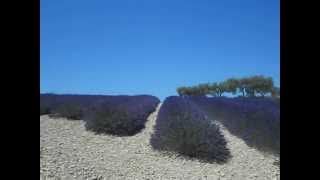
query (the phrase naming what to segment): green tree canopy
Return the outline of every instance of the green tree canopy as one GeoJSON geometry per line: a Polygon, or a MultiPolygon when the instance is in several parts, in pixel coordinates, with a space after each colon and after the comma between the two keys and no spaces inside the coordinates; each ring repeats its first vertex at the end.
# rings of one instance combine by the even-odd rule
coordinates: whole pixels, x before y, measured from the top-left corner
{"type": "Polygon", "coordinates": [[[225,86],[225,91],[233,94],[234,96],[237,93],[239,86],[240,83],[238,79],[234,78],[230,78],[226,80],[224,84],[225,86]]]}
{"type": "Polygon", "coordinates": [[[198,89],[196,90],[200,91],[197,93],[201,95],[205,95],[209,94],[209,86],[210,88],[209,83],[205,83],[203,84],[199,84],[198,88],[197,86],[198,89]]]}
{"type": "Polygon", "coordinates": [[[203,96],[207,95],[218,96],[222,96],[226,92],[235,95],[239,92],[244,96],[251,97],[259,95],[264,96],[269,93],[272,96],[280,96],[280,90],[274,87],[273,81],[271,77],[265,77],[261,75],[257,75],[253,76],[241,78],[230,78],[222,82],[204,83],[195,86],[185,87],[181,87],[177,88],[177,93],[181,96],[203,96]]]}

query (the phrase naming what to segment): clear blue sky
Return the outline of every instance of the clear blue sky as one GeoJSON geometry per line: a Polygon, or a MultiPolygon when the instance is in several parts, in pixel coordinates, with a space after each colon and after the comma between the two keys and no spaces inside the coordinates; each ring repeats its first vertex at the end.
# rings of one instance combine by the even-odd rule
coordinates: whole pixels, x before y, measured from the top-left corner
{"type": "Polygon", "coordinates": [[[279,0],[225,0],[219,1],[209,0],[127,0],[41,0],[40,33],[41,40],[40,59],[41,66],[40,73],[40,92],[87,94],[152,94],[162,99],[167,96],[176,94],[176,87],[181,86],[195,85],[200,83],[220,81],[230,77],[240,77],[259,74],[273,77],[276,85],[279,85],[280,77],[280,13],[279,0]]]}

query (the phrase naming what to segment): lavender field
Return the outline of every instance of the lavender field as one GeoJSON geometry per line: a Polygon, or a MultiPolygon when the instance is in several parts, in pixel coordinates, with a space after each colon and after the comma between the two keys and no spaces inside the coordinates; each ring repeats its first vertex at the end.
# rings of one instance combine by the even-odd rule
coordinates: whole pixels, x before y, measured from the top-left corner
{"type": "MultiPolygon", "coordinates": [[[[181,97],[173,96],[166,99],[158,117],[156,128],[168,126],[171,122],[175,123],[177,129],[181,128],[191,121],[198,123],[204,121],[219,121],[233,134],[241,138],[250,146],[258,149],[262,151],[278,154],[280,153],[280,98],[240,97],[235,98],[217,97],[207,97],[197,96],[181,97]],[[191,117],[185,117],[186,113],[191,117]],[[170,115],[170,113],[175,113],[175,115],[170,115]],[[204,115],[208,116],[204,120],[204,115]],[[188,106],[193,107],[191,110],[188,106]]],[[[104,133],[116,135],[134,135],[144,128],[148,117],[155,109],[160,102],[158,98],[150,95],[128,96],[123,95],[119,96],[89,95],[67,95],[41,94],[40,99],[40,115],[47,114],[51,117],[65,117],[72,120],[84,120],[86,123],[86,129],[98,133],[104,133]]],[[[201,128],[204,132],[210,123],[201,128]]],[[[160,129],[155,132],[161,134],[160,129]]]]}
{"type": "Polygon", "coordinates": [[[57,117],[53,118],[47,115],[40,115],[40,179],[105,179],[186,179],[190,180],[197,179],[249,179],[254,180],[261,179],[279,179],[280,169],[274,163],[279,161],[279,157],[262,153],[255,148],[249,147],[245,141],[232,133],[219,121],[214,121],[210,116],[206,117],[204,109],[189,100],[171,96],[167,102],[159,103],[155,111],[148,116],[145,126],[140,132],[130,136],[116,136],[109,134],[96,133],[87,129],[87,122],[82,120],[73,120],[63,117],[57,117]],[[170,150],[171,153],[165,154],[159,151],[157,144],[162,149],[170,150]],[[215,160],[208,163],[208,159],[215,160]]]}
{"type": "Polygon", "coordinates": [[[280,100],[269,98],[234,98],[218,97],[212,98],[196,96],[169,96],[162,102],[156,97],[148,95],[132,96],[69,95],[41,94],[40,100],[40,174],[42,179],[52,178],[61,179],[191,179],[199,178],[210,179],[279,179],[279,170],[280,146],[280,100]]]}

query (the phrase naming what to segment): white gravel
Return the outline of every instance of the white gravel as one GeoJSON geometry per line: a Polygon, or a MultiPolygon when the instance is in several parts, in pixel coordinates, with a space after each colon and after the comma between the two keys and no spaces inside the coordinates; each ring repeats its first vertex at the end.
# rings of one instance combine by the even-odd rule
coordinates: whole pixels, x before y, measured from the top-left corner
{"type": "Polygon", "coordinates": [[[129,137],[117,137],[106,135],[97,135],[91,132],[85,130],[84,121],[77,121],[67,120],[63,118],[53,119],[46,116],[40,116],[40,179],[80,179],[108,179],[112,180],[123,179],[155,179],[160,180],[175,179],[196,180],[200,179],[221,180],[233,179],[238,180],[245,179],[279,179],[280,172],[278,167],[272,164],[277,157],[264,154],[247,146],[244,141],[232,135],[221,125],[222,131],[227,140],[232,156],[228,163],[220,165],[216,164],[202,163],[196,160],[188,160],[174,156],[171,157],[165,156],[151,149],[149,142],[159,107],[156,112],[151,114],[144,130],[136,135],[129,137]]]}

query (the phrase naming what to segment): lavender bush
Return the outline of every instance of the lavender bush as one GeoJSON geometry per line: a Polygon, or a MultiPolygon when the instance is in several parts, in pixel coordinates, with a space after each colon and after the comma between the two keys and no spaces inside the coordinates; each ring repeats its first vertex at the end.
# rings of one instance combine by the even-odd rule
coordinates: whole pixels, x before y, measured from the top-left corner
{"type": "Polygon", "coordinates": [[[56,101],[55,95],[51,94],[40,94],[40,115],[49,114],[50,114],[52,109],[54,108],[55,104],[57,104],[56,101]]]}
{"type": "Polygon", "coordinates": [[[144,128],[144,124],[147,120],[148,115],[155,110],[157,105],[160,101],[156,97],[147,95],[133,96],[114,96],[92,95],[66,95],[44,94],[40,94],[40,114],[47,109],[50,113],[50,117],[65,117],[69,119],[82,119],[86,121],[86,129],[99,133],[107,133],[117,135],[132,135],[144,128]]]}
{"type": "Polygon", "coordinates": [[[86,122],[86,128],[97,133],[104,133],[116,135],[121,136],[128,136],[136,134],[144,128],[148,117],[156,108],[159,102],[159,99],[153,96],[141,95],[143,96],[111,96],[100,99],[91,105],[89,109],[86,111],[86,115],[84,118],[86,122]]]}
{"type": "Polygon", "coordinates": [[[48,116],[55,117],[64,117],[68,119],[77,120],[81,120],[83,117],[83,107],[80,105],[73,103],[65,103],[60,105],[54,109],[50,111],[50,115],[48,116]]]}
{"type": "Polygon", "coordinates": [[[226,128],[233,134],[245,140],[248,145],[264,151],[279,154],[280,152],[280,100],[275,99],[271,98],[227,98],[223,97],[217,98],[195,97],[191,97],[192,101],[199,105],[203,110],[205,110],[210,117],[223,123],[226,128]]]}
{"type": "Polygon", "coordinates": [[[172,151],[191,157],[199,158],[200,160],[221,162],[225,162],[230,157],[230,153],[226,146],[226,141],[220,131],[219,127],[215,125],[212,121],[208,119],[199,107],[186,98],[174,96],[166,98],[159,112],[155,127],[155,131],[150,140],[151,144],[154,149],[166,152],[172,151]]]}
{"type": "Polygon", "coordinates": [[[40,107],[40,115],[43,115],[50,114],[50,110],[49,107],[41,106],[40,107]]]}
{"type": "Polygon", "coordinates": [[[43,114],[49,114],[50,117],[65,117],[69,119],[81,119],[83,115],[83,110],[84,106],[82,97],[79,95],[65,95],[45,94],[40,94],[40,115],[43,114]]]}

